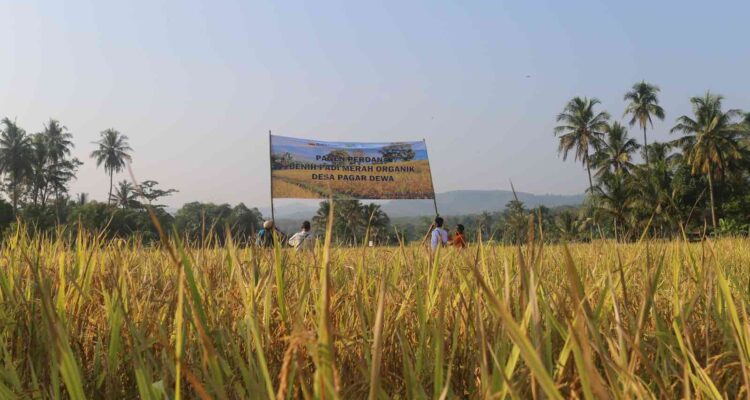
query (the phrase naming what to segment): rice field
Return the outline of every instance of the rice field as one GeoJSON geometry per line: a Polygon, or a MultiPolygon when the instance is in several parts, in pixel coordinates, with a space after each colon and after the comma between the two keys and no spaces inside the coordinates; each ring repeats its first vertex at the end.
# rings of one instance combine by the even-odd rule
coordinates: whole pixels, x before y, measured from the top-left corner
{"type": "Polygon", "coordinates": [[[750,239],[711,239],[699,243],[648,241],[624,245],[605,240],[584,244],[546,246],[540,241],[517,247],[478,243],[463,251],[442,248],[433,258],[425,248],[415,245],[386,248],[338,248],[321,241],[312,253],[297,254],[285,249],[258,249],[171,240],[167,246],[147,247],[136,241],[113,241],[94,234],[29,236],[19,231],[0,246],[0,399],[113,398],[289,399],[612,398],[747,398],[750,367],[750,327],[746,309],[750,294],[750,239]]]}

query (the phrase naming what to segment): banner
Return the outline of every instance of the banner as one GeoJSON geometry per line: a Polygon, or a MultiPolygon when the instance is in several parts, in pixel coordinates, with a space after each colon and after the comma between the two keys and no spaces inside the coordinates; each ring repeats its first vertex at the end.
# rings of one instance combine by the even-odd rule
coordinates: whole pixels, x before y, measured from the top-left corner
{"type": "Polygon", "coordinates": [[[338,198],[373,199],[434,199],[434,192],[425,141],[412,142],[368,143],[326,142],[271,135],[271,182],[273,198],[328,198],[331,194],[338,198]]]}

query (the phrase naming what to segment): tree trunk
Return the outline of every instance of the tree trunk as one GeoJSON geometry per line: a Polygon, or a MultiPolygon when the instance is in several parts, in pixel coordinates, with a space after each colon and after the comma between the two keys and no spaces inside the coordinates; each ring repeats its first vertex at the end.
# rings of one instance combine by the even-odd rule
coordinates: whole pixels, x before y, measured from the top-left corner
{"type": "Polygon", "coordinates": [[[614,234],[615,242],[617,243],[619,242],[618,237],[618,231],[617,218],[615,218],[613,219],[614,229],[614,234]]]}
{"type": "Polygon", "coordinates": [[[355,248],[358,244],[356,228],[357,227],[352,224],[351,226],[350,224],[350,229],[353,239],[353,245],[355,248]]]}
{"type": "Polygon", "coordinates": [[[714,191],[713,186],[712,173],[709,165],[709,170],[707,175],[708,179],[709,190],[710,198],[710,204],[711,210],[712,224],[714,231],[717,229],[717,225],[715,209],[714,191]]]}
{"type": "Polygon", "coordinates": [[[589,184],[590,194],[592,197],[594,193],[593,190],[593,184],[592,177],[590,169],[589,155],[587,150],[586,158],[585,163],[586,161],[586,167],[588,176],[589,184]]]}
{"type": "Polygon", "coordinates": [[[14,179],[11,184],[12,186],[12,193],[13,211],[15,217],[17,214],[18,192],[17,194],[17,184],[14,179]]]}
{"type": "Polygon", "coordinates": [[[111,205],[112,192],[113,186],[113,171],[110,171],[110,184],[108,200],[108,205],[111,205]]]}
{"type": "Polygon", "coordinates": [[[647,140],[646,130],[646,126],[644,124],[643,128],[644,144],[644,152],[645,160],[647,167],[650,167],[648,155],[647,140]]]}
{"type": "Polygon", "coordinates": [[[585,162],[588,176],[589,184],[590,194],[592,201],[592,206],[591,219],[592,221],[590,231],[590,237],[593,242],[594,234],[595,214],[595,210],[594,203],[595,199],[593,189],[593,182],[590,169],[590,165],[588,149],[587,148],[586,158],[585,162]]]}
{"type": "Polygon", "coordinates": [[[55,214],[57,223],[59,224],[60,220],[60,216],[59,218],[60,213],[59,194],[58,190],[56,187],[54,191],[55,195],[55,214]]]}

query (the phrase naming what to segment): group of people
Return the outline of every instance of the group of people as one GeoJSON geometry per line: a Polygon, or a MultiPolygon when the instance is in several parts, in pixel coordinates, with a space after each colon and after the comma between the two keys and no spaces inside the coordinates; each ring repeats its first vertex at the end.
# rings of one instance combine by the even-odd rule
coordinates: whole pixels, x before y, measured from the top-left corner
{"type": "MultiPolygon", "coordinates": [[[[297,251],[310,250],[314,247],[314,239],[311,229],[311,225],[309,221],[304,221],[299,232],[286,239],[286,235],[280,230],[276,226],[273,220],[266,220],[258,233],[256,244],[259,247],[265,247],[269,248],[274,246],[276,239],[286,243],[297,251]]],[[[437,216],[430,228],[431,244],[431,248],[434,252],[439,247],[452,246],[456,248],[465,248],[467,244],[464,231],[465,229],[462,224],[457,224],[452,237],[444,227],[444,218],[437,216]]]]}
{"type": "MultiPolygon", "coordinates": [[[[260,247],[273,247],[277,239],[283,243],[286,236],[283,232],[276,227],[273,220],[267,220],[264,223],[258,234],[256,241],[256,245],[260,247]]],[[[309,221],[303,221],[300,231],[296,233],[287,239],[286,243],[297,251],[308,250],[312,249],[314,246],[314,239],[311,230],[311,225],[309,221]]]]}
{"type": "Polygon", "coordinates": [[[444,218],[437,216],[431,228],[431,248],[434,252],[438,247],[451,246],[458,248],[465,248],[467,245],[464,232],[465,228],[462,224],[457,224],[453,236],[451,237],[446,229],[443,228],[444,224],[444,218]]]}

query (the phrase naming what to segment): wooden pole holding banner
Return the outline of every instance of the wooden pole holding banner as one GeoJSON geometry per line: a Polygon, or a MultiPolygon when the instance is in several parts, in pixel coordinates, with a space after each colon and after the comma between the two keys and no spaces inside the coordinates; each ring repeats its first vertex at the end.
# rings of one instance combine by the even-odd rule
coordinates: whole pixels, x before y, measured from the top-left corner
{"type": "MultiPolygon", "coordinates": [[[[434,187],[434,181],[431,168],[429,157],[429,152],[428,154],[427,160],[428,162],[428,166],[430,173],[430,178],[431,188],[433,196],[433,201],[435,213],[436,217],[440,216],[439,215],[436,198],[436,195],[434,187]]],[[[425,146],[425,152],[427,149],[426,141],[423,137],[424,148],[425,146]]]]}
{"type": "MultiPolygon", "coordinates": [[[[430,178],[431,188],[433,196],[433,202],[435,214],[436,218],[439,217],[438,207],[437,206],[436,195],[434,187],[434,181],[428,153],[427,156],[428,166],[430,173],[430,178]]],[[[420,247],[424,245],[427,241],[431,234],[435,226],[434,221],[429,227],[421,243],[420,242],[420,247]]],[[[423,137],[423,142],[426,152],[427,148],[426,141],[423,137]]]]}
{"type": "Polygon", "coordinates": [[[275,223],[274,207],[273,180],[273,172],[272,149],[272,137],[271,130],[268,131],[269,145],[269,163],[270,169],[269,173],[270,179],[270,191],[271,213],[271,220],[275,223]]]}

